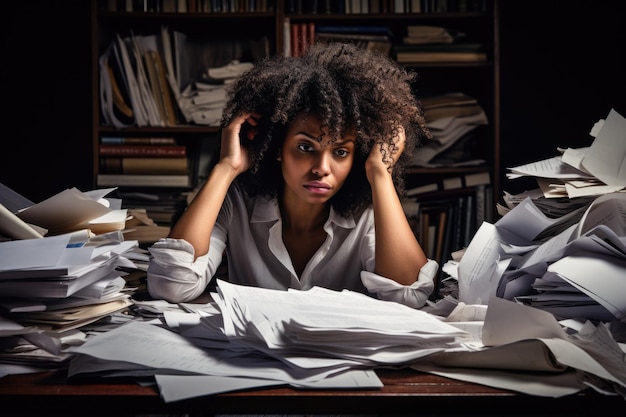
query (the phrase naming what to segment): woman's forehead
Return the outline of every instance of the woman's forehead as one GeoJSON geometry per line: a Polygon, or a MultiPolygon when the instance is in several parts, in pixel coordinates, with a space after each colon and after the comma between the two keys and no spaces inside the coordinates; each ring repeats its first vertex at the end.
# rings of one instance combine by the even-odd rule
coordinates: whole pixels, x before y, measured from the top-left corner
{"type": "Polygon", "coordinates": [[[322,143],[331,143],[352,141],[356,141],[356,136],[353,130],[343,131],[343,129],[335,130],[332,136],[328,125],[318,114],[311,113],[307,114],[301,114],[289,125],[288,133],[293,134],[299,132],[303,133],[317,140],[322,143]]]}

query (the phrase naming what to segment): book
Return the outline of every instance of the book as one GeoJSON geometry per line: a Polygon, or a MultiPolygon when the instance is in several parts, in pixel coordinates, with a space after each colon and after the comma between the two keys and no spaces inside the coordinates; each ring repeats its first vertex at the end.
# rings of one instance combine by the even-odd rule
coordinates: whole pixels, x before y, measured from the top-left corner
{"type": "Polygon", "coordinates": [[[481,185],[490,185],[491,181],[490,173],[486,171],[481,172],[473,173],[466,174],[464,178],[465,186],[471,187],[475,187],[481,185]]]}
{"type": "Polygon", "coordinates": [[[437,62],[482,62],[487,61],[487,54],[484,52],[470,52],[457,51],[449,52],[427,51],[397,51],[395,59],[400,63],[414,63],[437,62]]]}
{"type": "Polygon", "coordinates": [[[434,202],[420,205],[419,210],[420,231],[419,236],[420,243],[426,255],[431,259],[439,261],[442,253],[444,237],[446,232],[445,228],[447,220],[448,204],[445,202],[434,202]]]}
{"type": "Polygon", "coordinates": [[[411,197],[419,195],[419,194],[431,192],[439,190],[440,186],[438,182],[433,182],[408,189],[405,193],[407,197],[411,197]]]}
{"type": "Polygon", "coordinates": [[[372,50],[377,50],[386,55],[390,55],[392,48],[392,43],[390,37],[386,35],[351,33],[341,33],[325,32],[323,33],[317,33],[315,37],[319,40],[323,40],[329,42],[336,42],[351,43],[362,48],[372,50]]]}
{"type": "Polygon", "coordinates": [[[302,40],[300,38],[299,23],[290,23],[290,56],[297,57],[301,55],[301,44],[302,40]]]}
{"type": "MultiPolygon", "coordinates": [[[[161,118],[155,98],[152,92],[152,88],[149,82],[148,78],[146,65],[142,57],[144,52],[148,49],[151,42],[155,39],[154,35],[147,36],[135,35],[131,30],[130,38],[126,40],[130,42],[128,46],[129,52],[132,52],[132,61],[135,72],[139,94],[139,98],[147,114],[147,126],[165,126],[165,122],[161,118]]],[[[137,126],[143,126],[139,124],[137,126]]]]}
{"type": "Polygon", "coordinates": [[[394,45],[394,51],[395,57],[398,62],[454,62],[459,61],[463,62],[470,61],[486,61],[488,57],[484,44],[478,43],[449,43],[445,44],[416,44],[394,45]]]}
{"type": "Polygon", "coordinates": [[[188,188],[192,186],[191,175],[175,174],[99,174],[97,177],[97,184],[101,187],[112,187],[116,186],[125,187],[175,187],[188,188]]]}
{"type": "Polygon", "coordinates": [[[486,52],[486,46],[482,43],[472,43],[466,42],[464,43],[447,43],[443,44],[439,43],[435,44],[418,44],[404,45],[402,44],[394,45],[394,50],[397,52],[486,52]]]}
{"type": "Polygon", "coordinates": [[[392,38],[393,34],[389,27],[385,26],[370,25],[366,26],[353,26],[331,25],[316,25],[316,33],[334,33],[357,34],[371,34],[386,35],[392,38]]]}
{"type": "Polygon", "coordinates": [[[176,140],[172,137],[130,137],[108,136],[102,136],[100,139],[100,143],[103,145],[177,145],[176,140]]]}
{"type": "Polygon", "coordinates": [[[408,25],[406,29],[406,35],[403,39],[404,44],[430,44],[453,43],[455,39],[455,34],[458,38],[459,34],[454,31],[450,31],[444,27],[423,25],[408,25]]]}
{"type": "Polygon", "coordinates": [[[452,106],[471,105],[477,104],[477,99],[462,92],[449,92],[451,93],[429,95],[420,97],[420,100],[425,109],[430,109],[435,108],[452,106]]]}
{"type": "Polygon", "coordinates": [[[130,102],[135,119],[136,126],[147,126],[149,122],[148,114],[144,106],[140,92],[138,81],[135,74],[134,66],[134,62],[132,59],[132,54],[128,52],[129,44],[117,34],[116,42],[117,40],[117,50],[119,53],[119,59],[123,68],[122,70],[125,75],[129,94],[130,102]]]}
{"type": "Polygon", "coordinates": [[[159,86],[159,91],[162,95],[166,113],[166,125],[173,126],[177,124],[179,120],[178,118],[176,93],[173,89],[172,84],[169,82],[167,72],[167,67],[161,54],[157,50],[151,54],[151,55],[155,63],[159,86]]]}
{"type": "Polygon", "coordinates": [[[107,73],[111,86],[114,109],[120,113],[115,115],[125,123],[123,124],[132,124],[134,121],[134,115],[127,92],[122,86],[120,81],[121,77],[120,75],[115,73],[114,69],[110,63],[106,62],[105,64],[107,73]]]}
{"type": "Polygon", "coordinates": [[[104,174],[186,174],[190,171],[187,157],[171,157],[167,158],[159,157],[100,157],[100,172],[104,174]]]}
{"type": "Polygon", "coordinates": [[[475,187],[480,186],[488,186],[491,182],[491,177],[489,171],[481,171],[457,176],[447,177],[435,182],[425,184],[408,189],[405,193],[407,197],[417,197],[418,200],[423,199],[435,199],[455,196],[457,191],[461,194],[465,194],[469,192],[473,192],[475,187]]]}
{"type": "Polygon", "coordinates": [[[186,146],[182,145],[111,145],[100,145],[99,156],[136,157],[186,157],[187,151],[186,146]]]}
{"type": "Polygon", "coordinates": [[[167,126],[172,126],[176,125],[176,120],[173,103],[170,96],[166,78],[164,72],[165,68],[160,55],[158,51],[152,50],[148,50],[143,53],[143,59],[150,87],[150,91],[162,122],[167,126]]]}

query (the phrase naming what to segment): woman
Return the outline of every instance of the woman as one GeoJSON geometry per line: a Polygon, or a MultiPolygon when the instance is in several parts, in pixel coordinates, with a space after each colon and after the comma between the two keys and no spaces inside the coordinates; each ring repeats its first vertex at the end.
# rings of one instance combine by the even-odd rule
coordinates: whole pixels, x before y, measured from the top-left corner
{"type": "Polygon", "coordinates": [[[166,238],[155,243],[150,250],[152,258],[148,270],[148,289],[152,297],[175,302],[190,301],[204,292],[225,255],[228,262],[228,280],[233,283],[275,289],[308,289],[316,286],[357,291],[418,308],[422,307],[432,292],[438,264],[426,257],[406,219],[399,197],[403,191],[402,170],[421,139],[429,137],[421,109],[410,88],[415,76],[384,55],[345,44],[330,43],[311,46],[303,57],[273,57],[260,62],[242,75],[232,84],[228,103],[223,113],[220,155],[208,178],[166,238]]]}

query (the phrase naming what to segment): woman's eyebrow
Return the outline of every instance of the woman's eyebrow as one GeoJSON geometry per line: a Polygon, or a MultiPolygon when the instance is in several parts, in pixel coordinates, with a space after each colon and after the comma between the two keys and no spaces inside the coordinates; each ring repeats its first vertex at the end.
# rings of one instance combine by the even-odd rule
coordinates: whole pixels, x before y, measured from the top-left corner
{"type": "Polygon", "coordinates": [[[305,130],[301,130],[293,133],[293,135],[302,135],[314,140],[318,140],[318,141],[324,136],[322,135],[317,135],[309,132],[305,130]]]}
{"type": "Polygon", "coordinates": [[[347,144],[351,143],[353,144],[357,142],[353,139],[344,139],[346,140],[336,141],[333,144],[336,146],[344,146],[347,144]]]}

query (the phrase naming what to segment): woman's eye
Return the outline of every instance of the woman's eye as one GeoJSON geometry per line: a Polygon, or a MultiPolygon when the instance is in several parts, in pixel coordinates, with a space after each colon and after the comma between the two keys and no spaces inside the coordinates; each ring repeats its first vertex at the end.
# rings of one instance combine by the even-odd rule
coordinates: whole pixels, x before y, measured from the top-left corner
{"type": "Polygon", "coordinates": [[[313,147],[309,144],[305,143],[301,143],[299,144],[298,145],[298,150],[305,152],[311,152],[313,151],[313,147]]]}
{"type": "Polygon", "coordinates": [[[343,158],[343,157],[347,157],[349,155],[349,151],[348,151],[345,149],[336,149],[335,152],[336,155],[343,158]]]}

